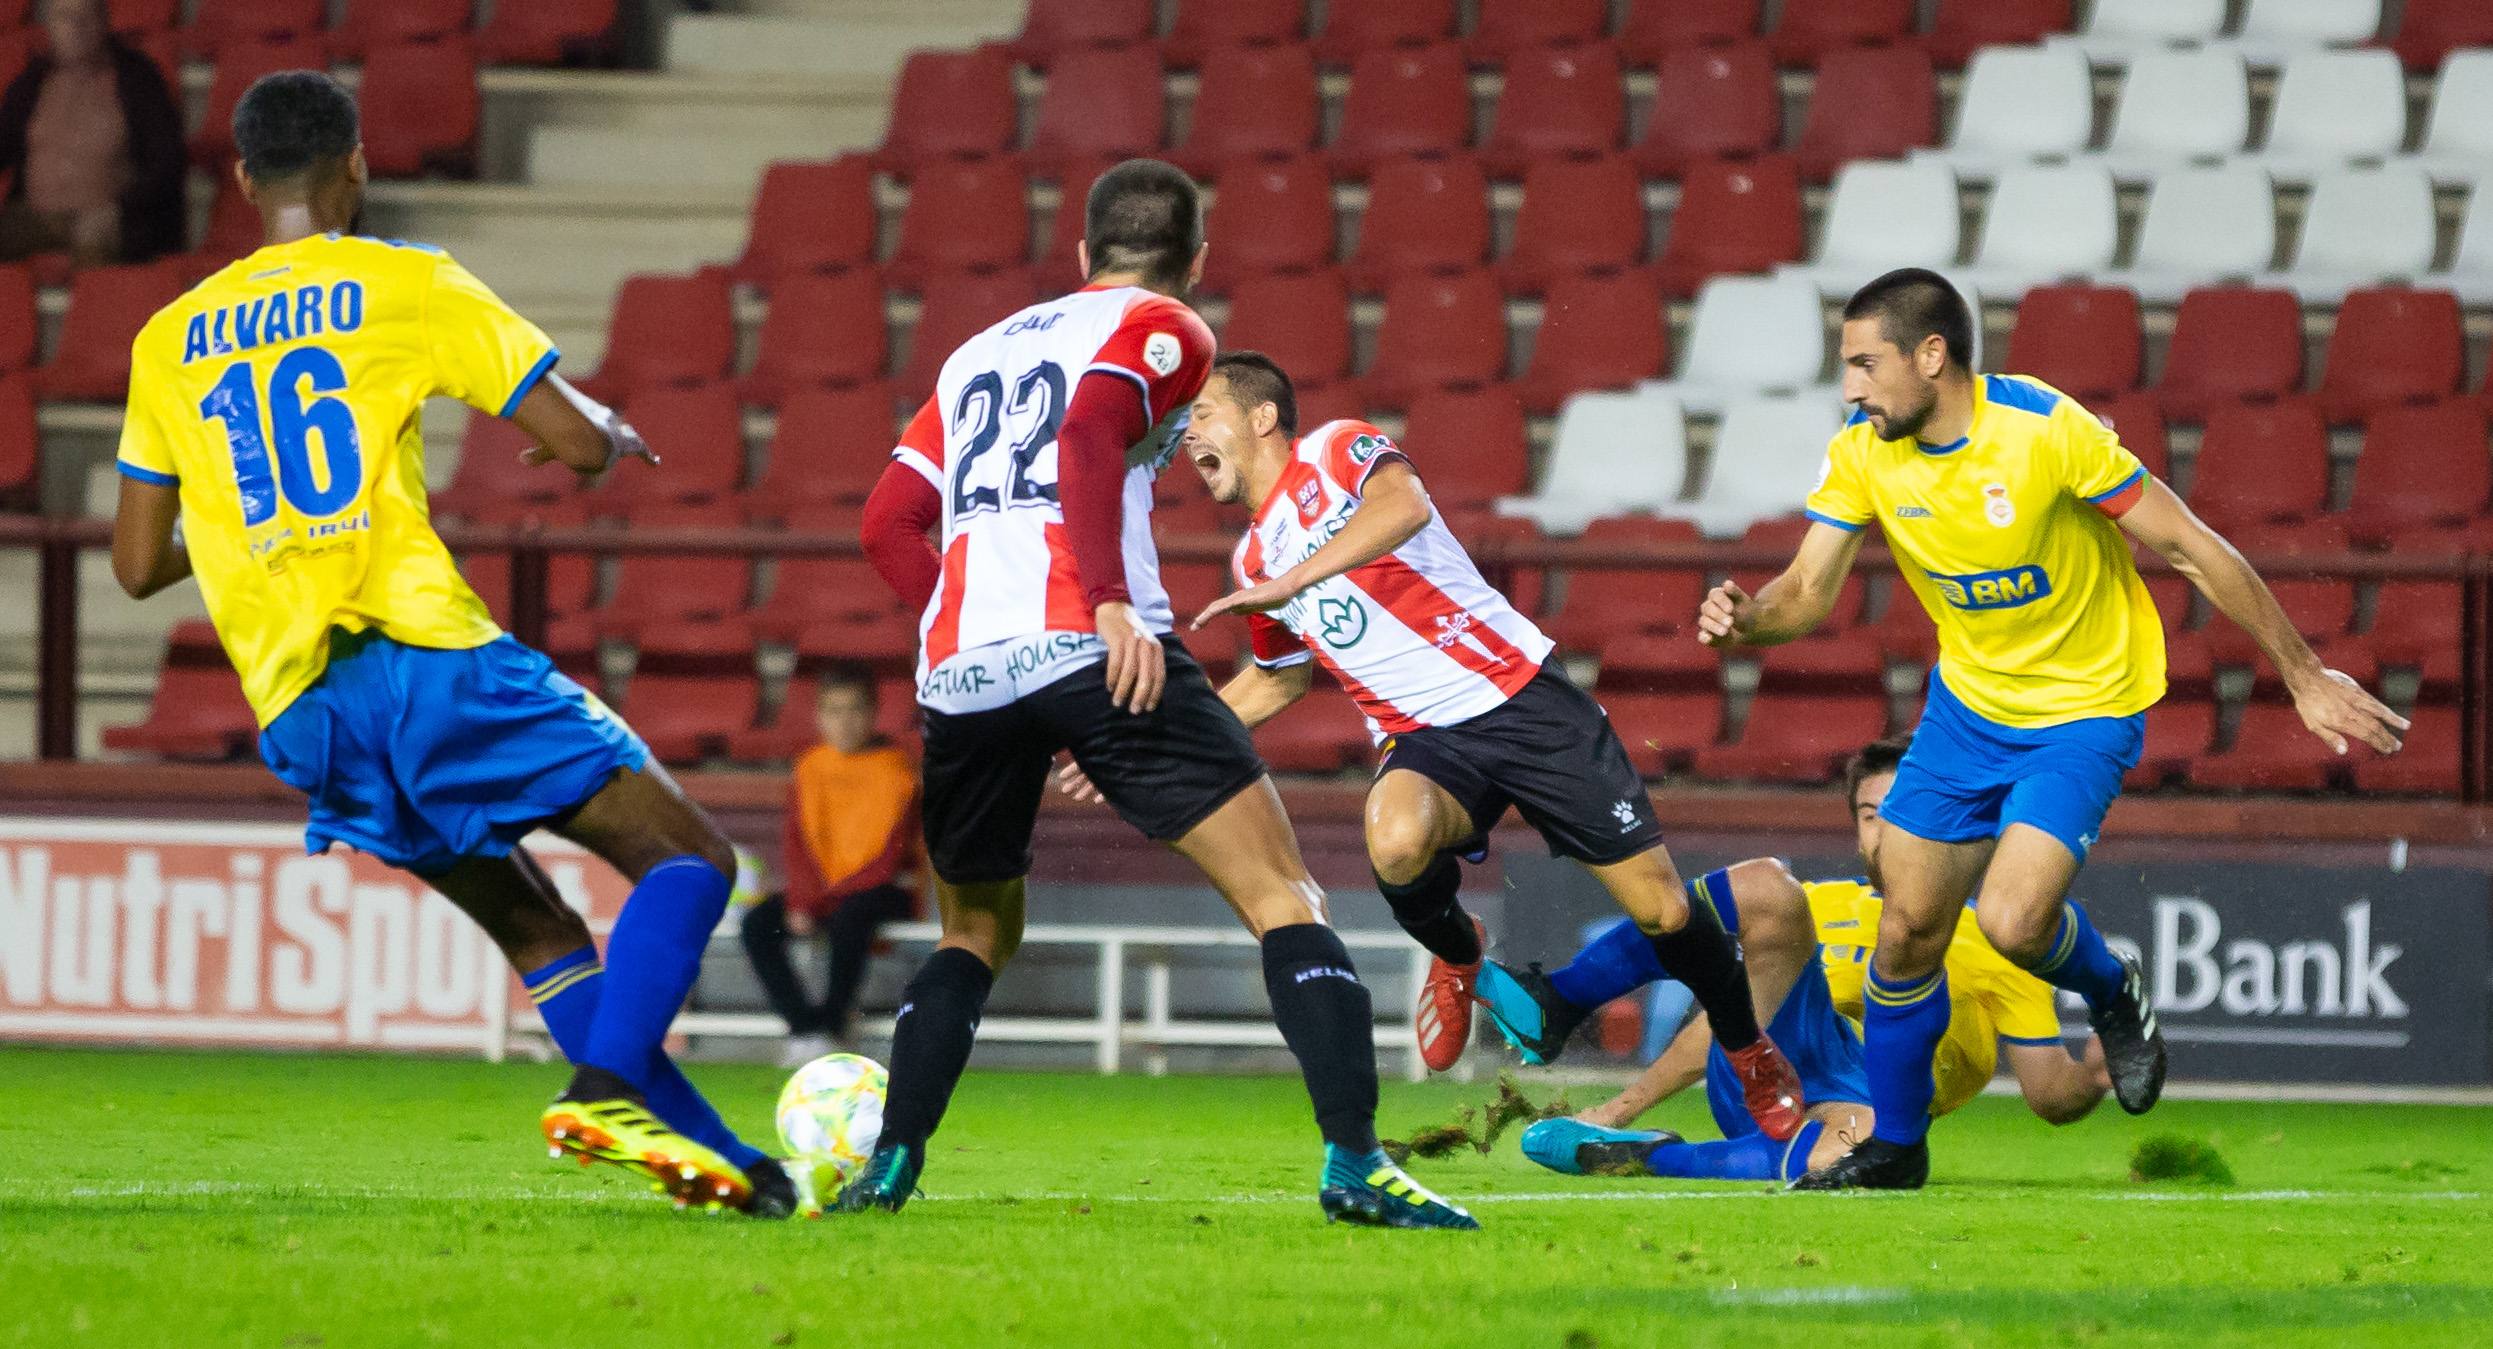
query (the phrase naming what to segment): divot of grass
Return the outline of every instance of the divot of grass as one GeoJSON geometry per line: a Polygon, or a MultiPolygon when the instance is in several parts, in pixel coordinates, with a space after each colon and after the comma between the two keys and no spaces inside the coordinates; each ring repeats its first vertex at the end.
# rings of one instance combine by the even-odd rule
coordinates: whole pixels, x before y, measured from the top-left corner
{"type": "Polygon", "coordinates": [[[2156,1135],[2141,1141],[2131,1155],[2130,1179],[2138,1184],[2172,1182],[2224,1187],[2234,1185],[2235,1177],[2229,1165],[2209,1142],[2175,1135],[2156,1135]]]}

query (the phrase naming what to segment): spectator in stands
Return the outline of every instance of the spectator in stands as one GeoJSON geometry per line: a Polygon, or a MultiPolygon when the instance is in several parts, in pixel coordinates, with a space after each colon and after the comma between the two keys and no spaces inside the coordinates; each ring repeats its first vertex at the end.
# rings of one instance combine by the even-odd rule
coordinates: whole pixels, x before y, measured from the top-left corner
{"type": "Polygon", "coordinates": [[[144,261],[183,249],[187,225],[186,184],[187,159],[181,112],[156,62],[110,33],[104,0],[46,0],[43,12],[50,50],[35,56],[0,98],[0,174],[10,175],[8,194],[0,209],[0,259],[66,250],[81,264],[144,261]]]}
{"type": "Polygon", "coordinates": [[[796,759],[784,833],[784,889],[750,908],[742,923],[742,938],[757,977],[791,1033],[784,1059],[791,1067],[828,1052],[843,1038],[876,934],[884,924],[916,917],[922,874],[917,770],[905,751],[874,734],[877,694],[870,673],[851,667],[834,670],[821,685],[815,711],[822,742],[796,759]],[[810,1002],[789,958],[789,942],[819,933],[828,940],[827,977],[822,1000],[810,1002]]]}

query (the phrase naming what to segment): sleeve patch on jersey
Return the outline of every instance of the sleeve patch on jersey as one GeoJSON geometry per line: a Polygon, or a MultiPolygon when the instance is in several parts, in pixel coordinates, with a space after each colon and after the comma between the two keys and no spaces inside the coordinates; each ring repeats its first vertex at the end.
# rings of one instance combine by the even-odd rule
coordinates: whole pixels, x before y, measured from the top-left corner
{"type": "Polygon", "coordinates": [[[2136,505],[2143,498],[2147,472],[2142,468],[2134,472],[2119,485],[2107,492],[2087,499],[2111,517],[2118,518],[2136,505]]]}
{"type": "Polygon", "coordinates": [[[1154,332],[1147,337],[1142,350],[1143,362],[1155,373],[1163,377],[1173,374],[1184,360],[1182,343],[1174,333],[1154,332]]]}
{"type": "Polygon", "coordinates": [[[510,419],[526,396],[558,362],[561,354],[559,348],[550,348],[530,369],[521,379],[512,391],[497,415],[504,419],[510,419]]]}
{"type": "Polygon", "coordinates": [[[1361,434],[1352,441],[1347,451],[1349,461],[1355,465],[1366,464],[1381,452],[1394,448],[1391,442],[1381,435],[1361,434]]]}
{"type": "Polygon", "coordinates": [[[179,480],[176,475],[154,471],[125,461],[116,461],[117,468],[121,475],[140,482],[162,486],[176,486],[179,480]]]}

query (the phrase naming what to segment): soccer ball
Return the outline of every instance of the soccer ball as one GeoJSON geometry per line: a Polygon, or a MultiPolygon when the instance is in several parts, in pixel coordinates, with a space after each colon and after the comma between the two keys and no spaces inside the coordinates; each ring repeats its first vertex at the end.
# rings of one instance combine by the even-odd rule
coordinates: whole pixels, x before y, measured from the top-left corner
{"type": "Polygon", "coordinates": [[[817,1176],[826,1165],[845,1180],[872,1153],[881,1132],[887,1088],[887,1070],[877,1062],[856,1054],[836,1053],[812,1060],[797,1070],[784,1084],[776,1107],[776,1123],[787,1156],[809,1164],[817,1176]]]}

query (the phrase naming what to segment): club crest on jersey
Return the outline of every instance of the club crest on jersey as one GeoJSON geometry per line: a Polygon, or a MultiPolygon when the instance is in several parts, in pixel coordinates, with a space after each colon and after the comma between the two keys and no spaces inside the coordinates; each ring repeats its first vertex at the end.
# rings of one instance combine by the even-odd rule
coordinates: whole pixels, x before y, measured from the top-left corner
{"type": "Polygon", "coordinates": [[[1365,608],[1355,600],[1340,598],[1326,598],[1318,602],[1316,616],[1320,637],[1334,649],[1345,649],[1358,643],[1364,635],[1368,620],[1365,608]]]}
{"type": "Polygon", "coordinates": [[[2007,527],[2015,521],[2016,515],[2014,504],[2009,497],[2009,489],[2005,483],[1992,482],[1983,485],[1985,518],[1995,527],[2007,527]]]}
{"type": "Polygon", "coordinates": [[[1182,347],[1174,333],[1154,332],[1147,337],[1143,347],[1143,362],[1157,374],[1164,377],[1174,374],[1182,360],[1182,347]]]}
{"type": "Polygon", "coordinates": [[[1324,496],[1321,483],[1311,476],[1294,490],[1294,501],[1302,527],[1311,526],[1320,516],[1323,510],[1324,496]]]}

